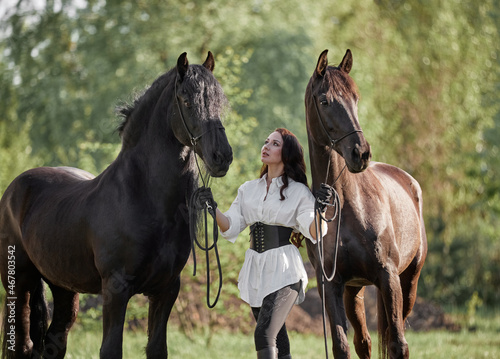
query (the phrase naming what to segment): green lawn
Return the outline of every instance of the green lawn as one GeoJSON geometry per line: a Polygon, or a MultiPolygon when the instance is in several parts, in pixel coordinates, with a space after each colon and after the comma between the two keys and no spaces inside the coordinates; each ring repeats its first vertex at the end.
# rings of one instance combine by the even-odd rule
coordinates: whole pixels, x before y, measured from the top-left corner
{"type": "MultiPolygon", "coordinates": [[[[458,332],[437,331],[423,332],[416,332],[408,331],[406,335],[410,348],[410,355],[412,359],[418,358],[449,359],[463,359],[500,358],[500,316],[496,316],[486,319],[472,332],[465,330],[458,332]]],[[[174,328],[169,328],[168,338],[169,350],[169,358],[173,359],[224,358],[255,359],[256,355],[254,349],[252,335],[234,334],[219,332],[214,334],[208,346],[206,334],[201,334],[192,340],[188,338],[174,328]]],[[[98,358],[101,334],[98,330],[88,331],[81,327],[76,327],[70,333],[69,346],[66,358],[79,358],[83,359],[98,358]]],[[[325,357],[323,337],[290,333],[293,359],[316,359],[325,357]]],[[[124,342],[124,358],[134,359],[145,358],[144,349],[146,342],[146,334],[142,331],[126,331],[124,342]]],[[[377,345],[377,334],[372,333],[373,349],[372,358],[378,358],[377,345]]],[[[352,344],[352,332],[350,340],[352,358],[356,358],[352,344]]],[[[334,357],[330,352],[329,358],[334,357]]]]}

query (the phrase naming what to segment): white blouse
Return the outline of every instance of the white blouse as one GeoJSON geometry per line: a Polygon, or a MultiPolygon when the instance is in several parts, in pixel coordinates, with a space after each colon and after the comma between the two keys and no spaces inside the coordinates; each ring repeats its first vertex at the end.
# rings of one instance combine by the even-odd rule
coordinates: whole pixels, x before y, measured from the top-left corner
{"type": "MultiPolygon", "coordinates": [[[[308,187],[289,178],[289,185],[283,192],[285,199],[281,201],[280,189],[283,184],[281,176],[273,179],[267,192],[267,174],[261,178],[246,182],[240,186],[237,196],[228,211],[224,213],[229,220],[230,226],[227,231],[220,233],[224,238],[234,243],[240,233],[247,227],[256,222],[293,228],[295,232],[300,232],[315,244],[316,242],[311,236],[309,228],[314,218],[314,205],[315,199],[308,187]]],[[[299,250],[291,244],[258,253],[250,248],[246,251],[244,263],[239,275],[238,286],[242,300],[254,307],[260,307],[264,297],[273,292],[284,287],[301,281],[302,285],[296,303],[301,303],[305,297],[305,290],[308,280],[302,259],[299,250]]],[[[327,232],[327,225],[323,224],[323,236],[327,232]]]]}

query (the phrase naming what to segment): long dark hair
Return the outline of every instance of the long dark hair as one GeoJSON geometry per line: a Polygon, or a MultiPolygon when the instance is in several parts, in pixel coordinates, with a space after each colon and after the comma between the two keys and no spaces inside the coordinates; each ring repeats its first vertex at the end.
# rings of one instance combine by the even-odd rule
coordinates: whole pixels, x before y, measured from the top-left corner
{"type": "MultiPolygon", "coordinates": [[[[283,185],[280,190],[281,201],[285,199],[284,190],[289,186],[289,178],[295,181],[303,184],[308,187],[306,171],[306,167],[303,148],[300,144],[296,136],[290,131],[284,128],[277,128],[275,131],[280,133],[283,139],[282,152],[282,159],[284,166],[284,172],[282,176],[283,185]]],[[[301,233],[293,233],[290,239],[293,244],[298,247],[301,247],[301,243],[304,237],[301,233]]],[[[263,164],[260,173],[260,177],[262,177],[268,172],[268,168],[267,164],[263,164]]]]}

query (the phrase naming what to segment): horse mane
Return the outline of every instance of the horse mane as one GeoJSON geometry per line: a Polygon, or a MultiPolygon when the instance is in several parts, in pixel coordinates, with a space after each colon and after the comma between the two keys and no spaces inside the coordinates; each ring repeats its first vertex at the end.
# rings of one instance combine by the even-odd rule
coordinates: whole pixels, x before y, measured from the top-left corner
{"type": "Polygon", "coordinates": [[[121,137],[124,144],[134,145],[139,138],[141,133],[140,128],[144,127],[144,123],[140,123],[140,121],[132,121],[132,118],[140,118],[148,119],[154,109],[155,105],[166,86],[172,79],[176,73],[175,69],[171,69],[166,73],[157,78],[153,83],[153,84],[144,90],[140,94],[136,96],[132,103],[124,103],[117,108],[117,115],[122,118],[122,120],[117,129],[120,137],[121,137]]]}
{"type": "MultiPolygon", "coordinates": [[[[222,113],[228,108],[228,101],[224,93],[222,88],[211,72],[200,65],[190,65],[188,70],[184,76],[182,83],[182,91],[189,95],[194,95],[192,99],[192,108],[195,112],[195,116],[201,121],[207,121],[214,118],[220,118],[222,113]],[[206,112],[200,110],[205,107],[206,112]]],[[[143,121],[132,121],[133,118],[148,120],[151,116],[156,104],[166,87],[177,79],[177,70],[175,67],[170,70],[156,79],[150,87],[145,90],[131,103],[126,103],[117,109],[118,116],[122,118],[118,131],[124,145],[127,146],[132,146],[139,140],[141,133],[141,129],[145,127],[143,121]]]]}
{"type": "MultiPolygon", "coordinates": [[[[327,88],[327,92],[325,94],[329,101],[335,100],[340,101],[342,96],[347,93],[353,93],[358,100],[361,98],[358,87],[352,78],[338,67],[328,66],[322,79],[320,80],[323,88],[327,88]]],[[[310,79],[306,88],[305,95],[307,99],[313,96],[312,89],[314,81],[319,76],[315,73],[310,79]]]]}
{"type": "Polygon", "coordinates": [[[339,100],[345,94],[349,93],[353,93],[358,100],[360,97],[359,91],[356,84],[352,78],[338,67],[328,66],[324,77],[324,81],[326,81],[328,91],[326,95],[330,100],[334,99],[339,100]]]}

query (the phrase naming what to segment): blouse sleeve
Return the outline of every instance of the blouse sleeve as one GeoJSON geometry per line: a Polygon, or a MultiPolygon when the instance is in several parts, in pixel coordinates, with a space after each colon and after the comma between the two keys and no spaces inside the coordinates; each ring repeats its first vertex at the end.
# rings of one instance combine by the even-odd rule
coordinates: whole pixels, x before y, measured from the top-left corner
{"type": "MultiPolygon", "coordinates": [[[[310,226],[314,219],[315,215],[314,204],[315,206],[315,198],[308,188],[306,186],[306,190],[300,198],[297,205],[297,214],[296,219],[298,230],[307,238],[313,243],[318,242],[312,238],[310,231],[310,226]]],[[[321,221],[322,225],[322,231],[323,237],[327,232],[328,228],[327,224],[323,221],[321,221]]]]}
{"type": "Polygon", "coordinates": [[[243,190],[244,184],[238,190],[237,196],[228,210],[224,214],[229,220],[229,228],[225,232],[221,232],[221,235],[229,241],[233,243],[235,242],[238,236],[247,226],[243,215],[242,208],[243,194],[243,190]]]}

